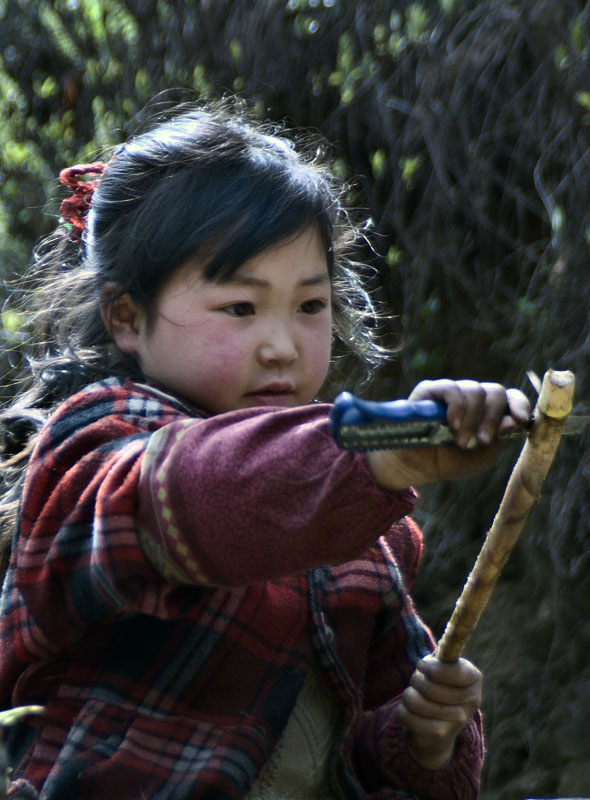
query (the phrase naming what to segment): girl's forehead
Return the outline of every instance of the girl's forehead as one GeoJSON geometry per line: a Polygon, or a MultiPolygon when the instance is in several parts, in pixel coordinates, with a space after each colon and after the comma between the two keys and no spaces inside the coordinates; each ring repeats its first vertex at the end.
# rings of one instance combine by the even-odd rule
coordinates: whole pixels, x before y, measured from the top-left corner
{"type": "Polygon", "coordinates": [[[272,275],[273,271],[290,270],[300,273],[305,272],[308,276],[317,275],[328,277],[328,267],[327,256],[323,242],[318,230],[313,226],[297,232],[291,236],[269,246],[245,261],[237,270],[235,274],[244,277],[265,273],[272,275]]]}

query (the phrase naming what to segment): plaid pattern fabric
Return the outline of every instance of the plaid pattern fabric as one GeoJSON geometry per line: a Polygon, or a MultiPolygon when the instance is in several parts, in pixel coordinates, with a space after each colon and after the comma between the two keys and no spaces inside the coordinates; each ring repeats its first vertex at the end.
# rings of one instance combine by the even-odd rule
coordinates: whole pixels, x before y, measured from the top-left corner
{"type": "MultiPolygon", "coordinates": [[[[16,726],[9,742],[17,775],[33,783],[44,800],[244,798],[271,753],[310,669],[317,667],[344,721],[331,764],[335,792],[341,797],[365,797],[353,770],[352,737],[364,709],[376,708],[404,690],[418,658],[432,649],[432,637],[415,613],[403,582],[413,580],[420,556],[421,534],[406,514],[412,507],[414,494],[381,492],[370,478],[363,456],[338,451],[329,436],[326,405],[284,410],[252,409],[204,419],[169,397],[147,387],[111,379],[75,395],[56,412],[40,434],[27,472],[20,526],[3,590],[0,626],[0,700],[2,707],[38,702],[47,706],[46,718],[34,726],[16,726]]],[[[375,797],[414,797],[400,786],[380,791],[375,797]]]]}

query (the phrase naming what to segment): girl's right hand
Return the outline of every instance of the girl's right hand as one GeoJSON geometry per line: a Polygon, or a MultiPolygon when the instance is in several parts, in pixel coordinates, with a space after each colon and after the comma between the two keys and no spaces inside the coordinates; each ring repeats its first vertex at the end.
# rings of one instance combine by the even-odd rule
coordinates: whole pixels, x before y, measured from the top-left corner
{"type": "Polygon", "coordinates": [[[469,380],[454,381],[443,379],[434,381],[423,381],[417,385],[408,398],[413,401],[429,399],[445,403],[447,407],[447,421],[455,436],[455,445],[409,449],[369,451],[367,455],[370,470],[378,484],[386,489],[395,490],[456,478],[477,472],[491,465],[498,453],[498,437],[528,423],[530,416],[530,404],[525,395],[517,389],[507,389],[498,383],[480,383],[469,380]]]}
{"type": "Polygon", "coordinates": [[[402,695],[401,702],[397,710],[397,718],[406,731],[408,746],[415,760],[427,769],[439,769],[445,766],[454,754],[457,738],[479,707],[482,699],[482,674],[472,663],[462,658],[452,663],[441,662],[432,654],[418,663],[409,685],[402,695]]]}

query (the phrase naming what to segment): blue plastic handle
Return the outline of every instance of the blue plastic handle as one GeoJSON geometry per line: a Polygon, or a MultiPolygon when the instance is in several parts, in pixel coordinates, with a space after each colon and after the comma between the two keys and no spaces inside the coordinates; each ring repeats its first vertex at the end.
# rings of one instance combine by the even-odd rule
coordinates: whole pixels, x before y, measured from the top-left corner
{"type": "Polygon", "coordinates": [[[425,427],[433,423],[445,424],[447,409],[445,404],[430,400],[417,401],[399,400],[383,402],[362,400],[348,392],[343,392],[335,399],[331,414],[330,421],[332,434],[336,442],[342,447],[350,448],[350,441],[343,442],[342,430],[358,429],[369,426],[379,427],[379,423],[387,425],[389,438],[398,424],[401,432],[404,426],[424,423],[425,427]]]}
{"type": "Polygon", "coordinates": [[[445,404],[431,400],[411,401],[403,399],[383,402],[362,400],[349,392],[343,392],[335,398],[332,417],[338,424],[354,425],[381,420],[405,422],[414,421],[434,421],[445,422],[447,409],[445,404]]]}

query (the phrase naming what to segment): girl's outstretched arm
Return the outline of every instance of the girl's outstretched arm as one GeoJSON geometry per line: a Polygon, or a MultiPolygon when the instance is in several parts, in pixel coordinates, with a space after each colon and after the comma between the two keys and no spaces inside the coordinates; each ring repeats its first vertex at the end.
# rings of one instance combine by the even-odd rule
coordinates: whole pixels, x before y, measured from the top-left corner
{"type": "Polygon", "coordinates": [[[384,488],[394,490],[456,478],[473,473],[490,466],[497,454],[497,437],[527,423],[530,417],[530,404],[525,395],[517,389],[507,389],[498,383],[480,383],[469,380],[453,381],[444,379],[435,381],[424,381],[418,384],[407,399],[414,401],[429,399],[445,403],[447,407],[447,420],[455,435],[456,446],[430,447],[405,450],[388,450],[372,451],[367,454],[369,467],[377,483],[384,488]]]}

